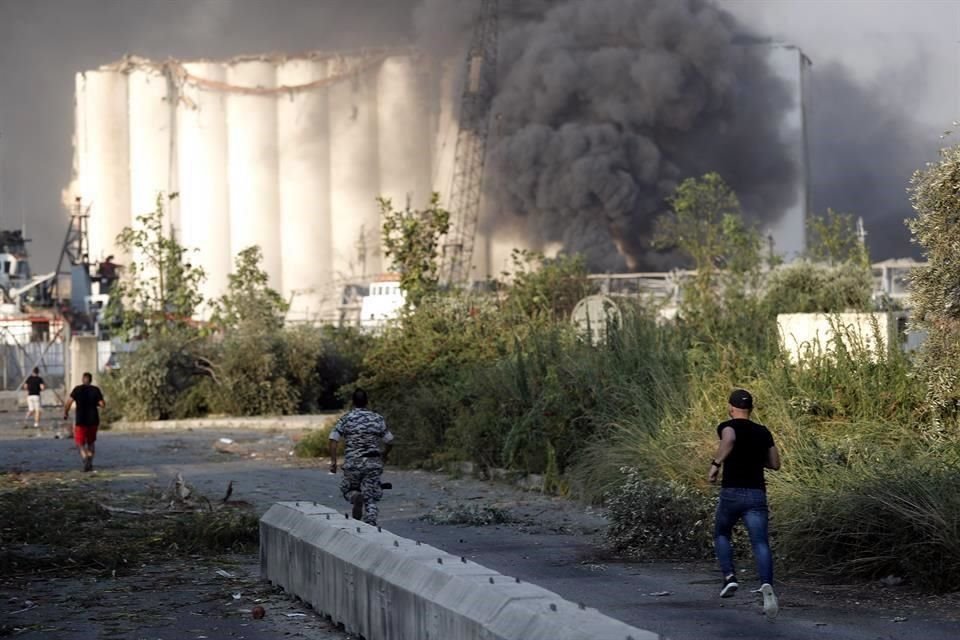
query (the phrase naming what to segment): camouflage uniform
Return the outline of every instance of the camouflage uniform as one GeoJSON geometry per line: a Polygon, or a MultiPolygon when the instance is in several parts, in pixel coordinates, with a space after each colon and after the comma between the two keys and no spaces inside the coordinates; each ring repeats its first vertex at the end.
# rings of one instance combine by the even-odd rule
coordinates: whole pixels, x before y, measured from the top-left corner
{"type": "Polygon", "coordinates": [[[350,503],[358,493],[363,496],[364,506],[363,522],[376,526],[379,511],[378,503],[382,496],[380,481],[384,466],[379,443],[390,443],[394,437],[388,429],[382,416],[368,409],[353,409],[339,419],[330,435],[330,439],[335,441],[344,440],[344,462],[342,466],[343,476],[341,491],[345,499],[350,503]]]}

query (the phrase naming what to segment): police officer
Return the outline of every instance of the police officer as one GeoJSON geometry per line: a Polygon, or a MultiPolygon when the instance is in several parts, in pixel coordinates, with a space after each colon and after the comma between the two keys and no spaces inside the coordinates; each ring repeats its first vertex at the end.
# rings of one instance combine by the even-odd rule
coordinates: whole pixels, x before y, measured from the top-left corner
{"type": "Polygon", "coordinates": [[[363,389],[357,388],[352,395],[353,409],[340,418],[331,432],[329,445],[330,463],[330,473],[336,473],[339,442],[344,441],[343,479],[341,483],[341,492],[345,499],[353,505],[353,517],[375,526],[379,512],[378,503],[382,497],[381,477],[394,437],[387,427],[383,417],[367,408],[368,396],[363,389]]]}

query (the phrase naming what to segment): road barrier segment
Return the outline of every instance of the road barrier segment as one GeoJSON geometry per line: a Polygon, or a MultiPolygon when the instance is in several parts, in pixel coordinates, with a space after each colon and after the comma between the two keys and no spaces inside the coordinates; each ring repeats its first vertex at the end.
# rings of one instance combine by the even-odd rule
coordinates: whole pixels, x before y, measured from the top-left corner
{"type": "Polygon", "coordinates": [[[658,640],[660,635],[624,624],[588,607],[569,602],[549,590],[504,575],[463,558],[352,519],[345,514],[320,504],[305,501],[275,503],[260,520],[260,549],[261,577],[311,604],[315,610],[344,625],[346,630],[370,640],[658,640]]]}

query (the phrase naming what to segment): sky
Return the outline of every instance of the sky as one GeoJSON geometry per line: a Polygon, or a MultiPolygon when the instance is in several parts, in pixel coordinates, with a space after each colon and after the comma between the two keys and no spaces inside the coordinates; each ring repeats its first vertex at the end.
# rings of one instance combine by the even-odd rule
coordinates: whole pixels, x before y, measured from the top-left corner
{"type": "MultiPolygon", "coordinates": [[[[116,60],[127,52],[152,57],[222,57],[243,53],[352,48],[364,40],[395,44],[411,32],[411,0],[0,0],[0,228],[18,228],[23,222],[32,241],[32,261],[35,272],[54,269],[68,220],[61,204],[61,191],[70,178],[74,74],[116,60]]],[[[910,252],[902,220],[910,213],[905,191],[911,170],[936,157],[941,134],[960,113],[958,45],[960,38],[960,0],[722,0],[718,3],[759,32],[800,46],[813,62],[812,77],[822,79],[812,109],[843,127],[810,143],[815,149],[812,179],[822,186],[815,207],[833,206],[866,216],[872,239],[885,238],[883,253],[898,255],[910,252]]]]}

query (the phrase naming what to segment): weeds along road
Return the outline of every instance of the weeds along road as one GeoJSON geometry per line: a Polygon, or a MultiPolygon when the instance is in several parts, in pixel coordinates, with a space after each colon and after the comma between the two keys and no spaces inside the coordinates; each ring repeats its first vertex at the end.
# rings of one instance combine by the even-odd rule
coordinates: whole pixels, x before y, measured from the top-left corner
{"type": "MultiPolygon", "coordinates": [[[[770,624],[762,617],[759,598],[743,587],[734,599],[719,600],[717,571],[705,564],[626,564],[608,558],[601,549],[598,535],[604,525],[601,515],[581,505],[499,485],[420,472],[388,470],[384,479],[395,484],[382,503],[380,524],[398,534],[429,543],[509,575],[541,585],[565,597],[674,640],[722,638],[811,640],[954,639],[960,636],[957,595],[932,598],[912,592],[909,587],[819,585],[810,580],[789,579],[779,587],[783,610],[777,623],[770,624]],[[506,514],[511,522],[485,524],[506,514]]],[[[322,461],[293,459],[291,432],[211,430],[139,433],[103,432],[98,440],[97,475],[80,473],[78,457],[68,441],[53,439],[50,431],[37,436],[6,418],[0,425],[0,470],[28,481],[54,476],[69,482],[86,482],[118,498],[167,488],[178,474],[197,491],[218,502],[232,480],[231,500],[261,513],[278,500],[310,500],[347,510],[337,490],[340,477],[328,474],[322,461]]],[[[144,567],[121,579],[50,581],[35,577],[28,589],[51,595],[67,590],[73,598],[47,609],[37,594],[37,608],[17,614],[31,594],[3,588],[0,606],[4,607],[0,630],[44,618],[73,620],[54,634],[35,625],[16,637],[108,638],[266,638],[271,637],[344,638],[315,615],[257,582],[254,554],[232,559],[230,580],[219,575],[210,560],[187,559],[182,567],[144,567]],[[259,598],[269,612],[264,620],[252,621],[248,609],[259,598]],[[105,597],[100,607],[90,604],[105,597]]],[[[745,587],[755,582],[748,572],[740,582],[745,587]]]]}

